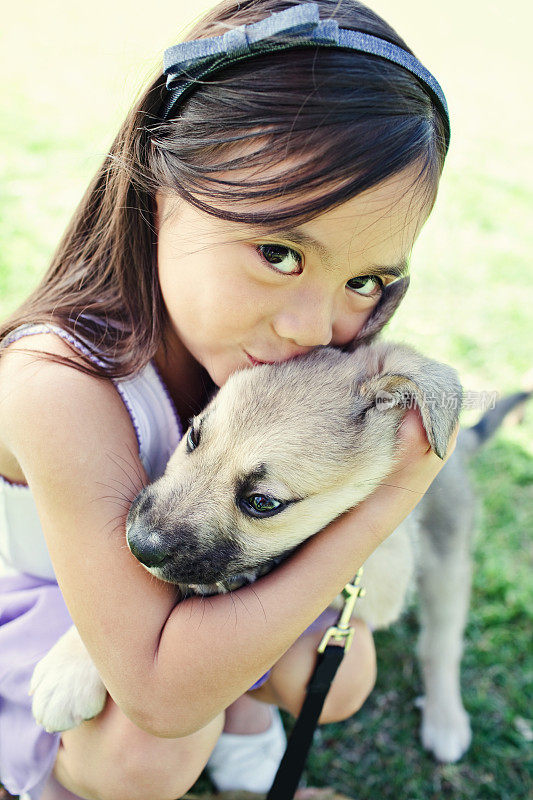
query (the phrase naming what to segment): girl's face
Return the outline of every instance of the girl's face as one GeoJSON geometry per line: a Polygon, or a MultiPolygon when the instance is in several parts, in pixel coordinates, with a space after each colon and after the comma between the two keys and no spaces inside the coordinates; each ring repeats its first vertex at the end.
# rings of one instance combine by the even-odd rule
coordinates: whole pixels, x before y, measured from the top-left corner
{"type": "Polygon", "coordinates": [[[167,342],[177,365],[189,359],[189,354],[205,368],[216,385],[221,386],[234,371],[262,362],[279,362],[308,352],[321,345],[343,346],[356,336],[379,300],[382,288],[405,271],[412,246],[430,210],[413,183],[414,171],[400,174],[295,228],[263,228],[222,220],[199,210],[171,194],[157,193],[158,245],[158,270],[161,290],[171,325],[167,342]]]}

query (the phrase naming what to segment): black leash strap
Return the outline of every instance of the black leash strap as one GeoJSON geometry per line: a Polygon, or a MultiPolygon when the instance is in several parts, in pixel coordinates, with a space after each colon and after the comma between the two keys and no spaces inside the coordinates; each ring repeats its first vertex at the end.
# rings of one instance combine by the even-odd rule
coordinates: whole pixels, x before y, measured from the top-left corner
{"type": "Polygon", "coordinates": [[[363,571],[361,567],[352,583],[347,584],[343,590],[345,604],[336,625],[328,629],[319,645],[317,663],[307,687],[305,700],[288,742],[287,747],[266,800],[292,800],[299,783],[313,739],[314,733],[331,684],[345,654],[349,649],[353,640],[354,630],[349,624],[356,598],[365,594],[359,582],[363,571]],[[330,639],[340,642],[343,646],[329,644],[330,639]]]}
{"type": "Polygon", "coordinates": [[[312,743],[315,730],[331,683],[344,656],[344,648],[337,645],[327,645],[323,653],[319,658],[307,689],[306,698],[291,735],[284,755],[271,788],[267,796],[267,800],[291,800],[297,788],[312,743]]]}

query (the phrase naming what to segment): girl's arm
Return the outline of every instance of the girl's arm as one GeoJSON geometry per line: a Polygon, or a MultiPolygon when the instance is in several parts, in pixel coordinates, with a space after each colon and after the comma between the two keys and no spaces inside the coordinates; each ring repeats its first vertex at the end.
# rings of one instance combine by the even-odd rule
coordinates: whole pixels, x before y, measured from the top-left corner
{"type": "Polygon", "coordinates": [[[71,351],[53,334],[25,338],[10,347],[0,361],[0,439],[19,464],[35,497],[57,579],[72,617],[112,698],[136,725],[158,736],[181,737],[201,728],[239,696],[282,655],[347,582],[372,551],[390,534],[415,506],[444,463],[431,453],[415,413],[410,411],[404,427],[406,453],[400,470],[394,472],[394,487],[380,486],[372,496],[304,544],[289,560],[253,585],[226,596],[187,599],[175,606],[175,588],[153,578],[133,557],[125,544],[124,523],[129,508],[121,503],[116,487],[128,483],[120,464],[132,475],[143,469],[138,459],[136,436],[123,403],[110,381],[93,378],[70,368],[40,358],[39,349],[71,356],[71,351]],[[116,494],[118,506],[102,498],[116,494]],[[20,352],[31,347],[35,355],[20,352]]]}

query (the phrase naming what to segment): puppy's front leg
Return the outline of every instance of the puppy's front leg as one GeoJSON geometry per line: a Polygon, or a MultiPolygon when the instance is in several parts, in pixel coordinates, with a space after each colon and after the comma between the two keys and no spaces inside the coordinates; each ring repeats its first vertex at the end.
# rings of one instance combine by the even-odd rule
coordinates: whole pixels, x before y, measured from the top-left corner
{"type": "Polygon", "coordinates": [[[35,668],[30,685],[30,692],[33,696],[32,709],[33,715],[37,722],[49,732],[59,732],[78,726],[82,721],[98,715],[104,707],[106,696],[106,690],[76,628],[72,626],[40,661],[35,668]]]}
{"type": "Polygon", "coordinates": [[[468,612],[471,578],[470,537],[473,524],[472,509],[468,502],[462,503],[457,491],[454,504],[444,505],[447,494],[443,486],[433,486],[430,505],[424,533],[420,538],[420,566],[419,579],[421,631],[419,643],[419,655],[425,688],[422,716],[421,736],[423,745],[441,762],[455,762],[467,751],[471,740],[471,731],[468,716],[462,704],[460,685],[460,667],[463,632],[468,612]]]}

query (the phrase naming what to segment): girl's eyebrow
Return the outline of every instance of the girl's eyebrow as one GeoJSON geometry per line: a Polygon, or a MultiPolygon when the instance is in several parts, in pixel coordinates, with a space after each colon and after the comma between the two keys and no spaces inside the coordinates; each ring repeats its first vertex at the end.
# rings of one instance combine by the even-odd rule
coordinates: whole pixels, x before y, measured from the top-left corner
{"type": "MultiPolygon", "coordinates": [[[[289,227],[273,230],[269,230],[268,232],[284,238],[290,239],[295,243],[306,247],[318,253],[327,264],[331,258],[331,252],[324,244],[310,235],[295,227],[289,227]]],[[[397,262],[391,265],[370,265],[364,269],[369,270],[373,275],[384,276],[392,276],[396,278],[405,277],[409,272],[409,263],[408,258],[404,256],[397,262]]]]}
{"type": "Polygon", "coordinates": [[[398,263],[391,265],[370,265],[369,267],[365,267],[365,272],[368,268],[369,274],[379,276],[392,276],[396,278],[406,277],[409,273],[409,264],[408,259],[404,256],[398,263]]]}

